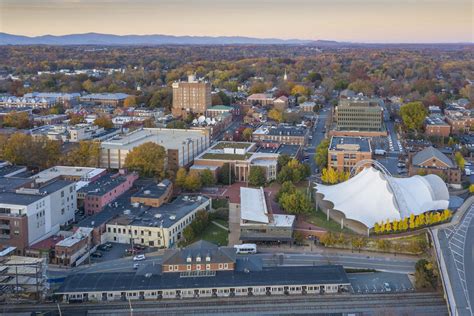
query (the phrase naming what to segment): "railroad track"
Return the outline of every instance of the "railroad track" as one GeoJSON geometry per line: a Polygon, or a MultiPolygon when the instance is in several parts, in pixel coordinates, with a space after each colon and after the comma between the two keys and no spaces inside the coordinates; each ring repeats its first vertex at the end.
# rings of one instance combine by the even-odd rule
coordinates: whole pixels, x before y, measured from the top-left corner
{"type": "MultiPolygon", "coordinates": [[[[441,294],[434,293],[412,293],[406,294],[337,295],[308,296],[286,296],[231,298],[187,299],[168,301],[132,301],[132,305],[135,312],[160,312],[168,314],[182,315],[190,312],[202,314],[222,313],[263,312],[277,309],[283,311],[301,310],[306,311],[323,311],[336,309],[342,311],[359,311],[371,309],[392,308],[402,308],[431,307],[441,311],[446,309],[446,304],[441,294]]],[[[80,313],[109,315],[120,314],[129,310],[129,302],[105,302],[101,303],[59,304],[63,313],[80,313]]],[[[57,304],[38,304],[33,307],[29,306],[16,305],[0,306],[0,311],[5,312],[58,311],[57,304]]]]}

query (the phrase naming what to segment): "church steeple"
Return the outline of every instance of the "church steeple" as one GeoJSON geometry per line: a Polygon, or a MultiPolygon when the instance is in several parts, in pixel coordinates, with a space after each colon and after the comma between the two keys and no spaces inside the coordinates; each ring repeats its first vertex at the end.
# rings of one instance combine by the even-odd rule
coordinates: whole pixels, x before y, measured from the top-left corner
{"type": "Polygon", "coordinates": [[[285,81],[287,81],[288,78],[286,68],[285,71],[283,79],[285,81]]]}

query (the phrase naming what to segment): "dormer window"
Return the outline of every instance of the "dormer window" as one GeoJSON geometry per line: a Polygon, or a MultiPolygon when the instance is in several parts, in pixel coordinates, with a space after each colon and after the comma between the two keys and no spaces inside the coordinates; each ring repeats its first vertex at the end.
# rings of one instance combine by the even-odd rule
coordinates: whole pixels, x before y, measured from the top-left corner
{"type": "Polygon", "coordinates": [[[206,256],[206,262],[210,262],[211,260],[210,256],[208,256],[210,255],[206,256]]]}
{"type": "Polygon", "coordinates": [[[191,256],[188,256],[186,260],[188,262],[192,262],[192,260],[191,256]]]}
{"type": "Polygon", "coordinates": [[[201,262],[201,257],[199,256],[197,256],[196,259],[197,262],[201,262]]]}

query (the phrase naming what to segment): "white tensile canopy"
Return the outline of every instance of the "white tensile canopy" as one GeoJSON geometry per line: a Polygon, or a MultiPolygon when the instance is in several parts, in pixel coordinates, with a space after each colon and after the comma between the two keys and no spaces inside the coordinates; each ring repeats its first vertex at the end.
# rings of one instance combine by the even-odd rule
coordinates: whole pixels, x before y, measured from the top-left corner
{"type": "Polygon", "coordinates": [[[449,195],[447,187],[443,180],[438,175],[416,176],[408,178],[397,178],[386,175],[372,167],[363,170],[355,176],[342,183],[330,186],[320,184],[316,184],[316,192],[323,195],[322,199],[330,202],[334,205],[333,209],[340,211],[349,219],[361,222],[369,228],[373,227],[375,223],[403,219],[411,214],[418,215],[428,211],[446,209],[449,204],[449,195]]]}

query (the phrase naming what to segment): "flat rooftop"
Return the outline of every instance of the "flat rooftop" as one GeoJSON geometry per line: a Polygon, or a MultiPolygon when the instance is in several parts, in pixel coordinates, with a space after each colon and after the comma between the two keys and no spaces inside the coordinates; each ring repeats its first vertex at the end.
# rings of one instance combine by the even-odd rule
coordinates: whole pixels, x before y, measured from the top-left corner
{"type": "Polygon", "coordinates": [[[262,126],[255,130],[253,134],[259,135],[260,134],[270,135],[275,136],[298,136],[302,137],[306,135],[308,133],[308,129],[304,127],[298,126],[262,126]]]}
{"type": "Polygon", "coordinates": [[[11,165],[5,165],[7,166],[0,167],[0,177],[3,177],[16,174],[27,170],[25,166],[11,165]]]}
{"type": "Polygon", "coordinates": [[[116,174],[108,174],[103,176],[95,181],[91,182],[84,186],[79,189],[79,192],[94,196],[101,196],[109,192],[120,185],[126,181],[126,177],[116,174]]]}
{"type": "Polygon", "coordinates": [[[257,151],[259,153],[273,153],[283,155],[287,155],[291,157],[295,157],[298,153],[300,151],[301,147],[300,145],[293,145],[281,144],[278,148],[266,147],[259,147],[257,151]]]}
{"type": "Polygon", "coordinates": [[[178,149],[193,141],[203,138],[208,135],[203,130],[185,129],[150,128],[143,128],[145,129],[140,129],[125,135],[116,135],[102,142],[101,147],[107,149],[118,149],[129,150],[146,142],[153,142],[162,146],[167,149],[178,149]]]}
{"type": "Polygon", "coordinates": [[[370,138],[360,137],[351,137],[337,136],[333,136],[330,143],[329,150],[342,151],[352,151],[367,152],[371,152],[370,138]]]}
{"type": "Polygon", "coordinates": [[[30,178],[35,178],[37,182],[46,182],[57,177],[62,176],[78,177],[84,179],[89,179],[94,177],[100,174],[106,170],[102,168],[78,167],[72,166],[74,167],[68,166],[57,166],[50,168],[40,172],[30,178]]]}
{"type": "Polygon", "coordinates": [[[153,207],[146,210],[133,220],[129,225],[140,226],[145,226],[162,227],[166,228],[170,227],[187,215],[199,207],[205,208],[202,206],[209,201],[209,198],[202,196],[191,196],[181,195],[172,201],[157,208],[153,207]]]}
{"type": "Polygon", "coordinates": [[[146,198],[159,198],[165,194],[167,190],[170,186],[172,184],[167,178],[159,183],[154,182],[146,185],[137,192],[131,197],[146,198]]]}
{"type": "Polygon", "coordinates": [[[425,121],[427,125],[433,125],[444,126],[448,126],[450,125],[446,123],[441,115],[432,115],[428,117],[427,117],[425,121]]]}
{"type": "Polygon", "coordinates": [[[256,189],[244,187],[240,187],[240,192],[241,216],[241,220],[263,223],[268,224],[269,222],[268,213],[265,196],[263,188],[256,189]]]}

